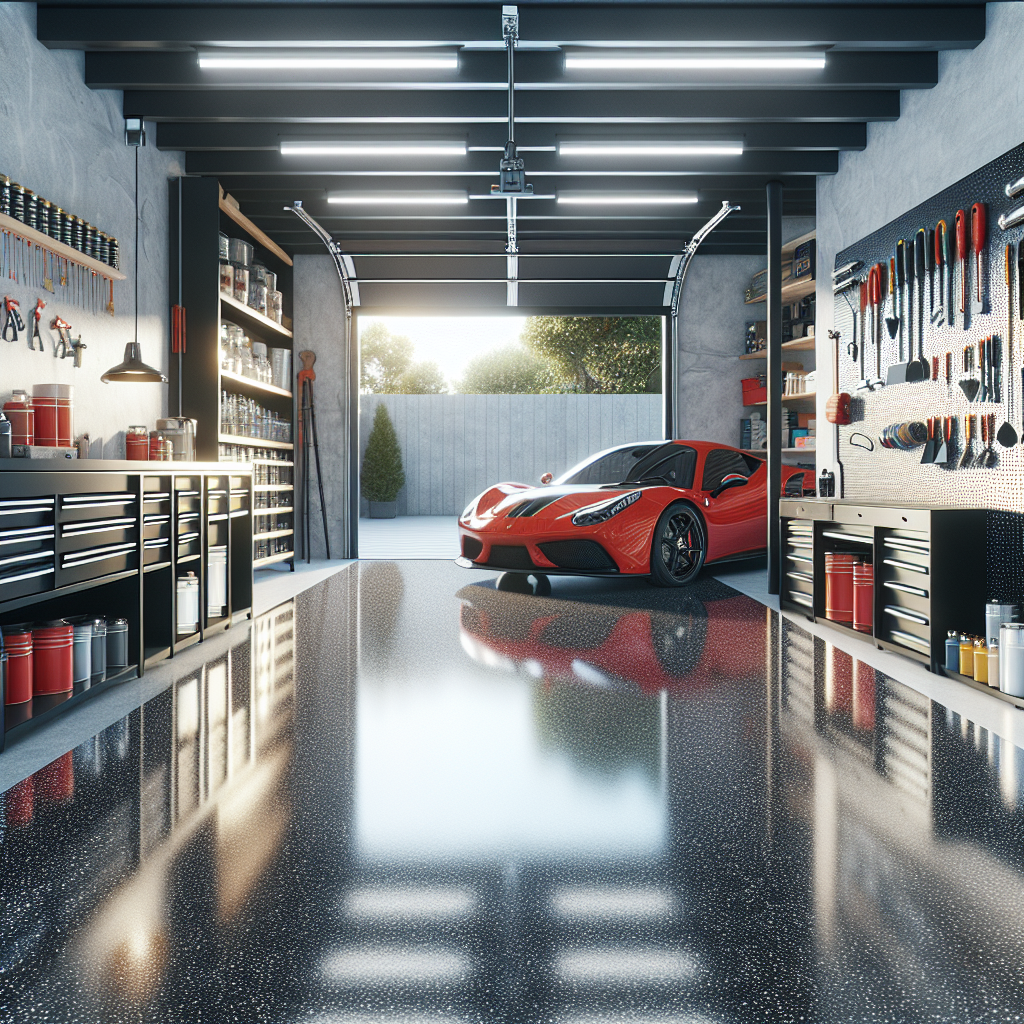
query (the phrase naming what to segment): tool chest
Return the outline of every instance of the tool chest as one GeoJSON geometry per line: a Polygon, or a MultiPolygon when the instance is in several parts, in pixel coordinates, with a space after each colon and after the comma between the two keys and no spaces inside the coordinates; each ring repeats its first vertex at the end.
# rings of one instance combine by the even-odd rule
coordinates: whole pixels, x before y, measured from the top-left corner
{"type": "Polygon", "coordinates": [[[880,648],[908,656],[938,671],[944,660],[944,643],[948,630],[968,628],[965,624],[976,622],[981,631],[986,592],[986,510],[974,509],[898,507],[803,499],[780,501],[782,536],[781,606],[786,610],[875,643],[880,648]],[[873,622],[870,634],[827,616],[826,595],[826,554],[849,554],[873,567],[873,622]]]}

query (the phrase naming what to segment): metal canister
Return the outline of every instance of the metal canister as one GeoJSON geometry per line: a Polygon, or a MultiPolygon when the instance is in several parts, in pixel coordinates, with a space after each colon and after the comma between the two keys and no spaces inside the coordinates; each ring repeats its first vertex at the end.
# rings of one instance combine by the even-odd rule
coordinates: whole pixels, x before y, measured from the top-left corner
{"type": "Polygon", "coordinates": [[[959,645],[959,673],[973,678],[974,672],[973,660],[974,654],[973,637],[966,634],[961,634],[959,645]]]}
{"type": "Polygon", "coordinates": [[[123,618],[115,618],[107,621],[107,671],[118,671],[127,667],[128,663],[128,621],[123,618]]]}
{"type": "Polygon", "coordinates": [[[986,643],[991,644],[994,640],[998,642],[1000,625],[1005,622],[1014,622],[1019,621],[1020,609],[1018,605],[1010,603],[1000,603],[989,601],[985,607],[985,637],[986,643]]]}
{"type": "Polygon", "coordinates": [[[945,670],[959,673],[959,654],[960,646],[959,635],[956,630],[949,630],[947,634],[947,638],[945,642],[945,670]]]}
{"type": "Polygon", "coordinates": [[[72,216],[72,240],[71,244],[77,251],[83,251],[85,232],[85,223],[83,219],[77,216],[72,216]]]}
{"type": "Polygon", "coordinates": [[[16,219],[22,222],[25,222],[25,209],[26,191],[24,187],[16,183],[12,183],[11,187],[12,203],[12,210],[11,215],[16,219]]]}
{"type": "Polygon", "coordinates": [[[984,683],[988,684],[988,650],[984,639],[980,638],[974,641],[974,678],[976,682],[984,683]]]}
{"type": "Polygon", "coordinates": [[[999,667],[999,650],[998,641],[993,641],[988,648],[988,686],[998,689],[1000,684],[999,667]]]}
{"type": "Polygon", "coordinates": [[[873,627],[873,565],[869,562],[859,562],[854,565],[853,572],[853,628],[858,631],[871,634],[873,627]]]}
{"type": "Polygon", "coordinates": [[[91,621],[75,623],[74,628],[73,655],[73,684],[78,689],[85,689],[90,686],[92,670],[92,655],[91,651],[92,639],[92,625],[91,621]]]}
{"type": "Polygon", "coordinates": [[[34,229],[38,227],[38,196],[31,190],[25,188],[25,218],[24,222],[30,227],[34,229]]]}
{"type": "Polygon", "coordinates": [[[110,261],[110,238],[105,232],[99,231],[98,235],[97,258],[103,263],[109,265],[110,261]]]}
{"type": "Polygon", "coordinates": [[[1003,623],[1000,628],[999,646],[999,688],[1001,692],[1019,697],[1024,697],[1024,623],[1003,623]]]}
{"type": "Polygon", "coordinates": [[[63,244],[71,246],[73,237],[73,217],[65,211],[59,209],[60,221],[60,240],[63,244]]]}
{"type": "Polygon", "coordinates": [[[95,683],[103,680],[106,674],[107,667],[106,660],[106,620],[102,618],[92,620],[91,672],[92,682],[95,683]]]}
{"type": "Polygon", "coordinates": [[[73,689],[73,626],[65,620],[59,619],[47,622],[34,628],[32,632],[33,646],[33,696],[57,694],[69,692],[73,689]]]}
{"type": "Polygon", "coordinates": [[[826,552],[824,556],[826,578],[825,583],[825,616],[830,620],[853,624],[853,573],[855,558],[854,554],[839,552],[826,552]]]}
{"type": "Polygon", "coordinates": [[[38,216],[38,229],[43,233],[50,237],[51,229],[51,214],[52,204],[47,200],[43,199],[39,201],[38,216]]]}
{"type": "Polygon", "coordinates": [[[97,258],[98,242],[98,229],[86,222],[84,237],[84,254],[92,258],[97,258]]]}
{"type": "Polygon", "coordinates": [[[120,269],[119,243],[116,237],[111,237],[110,242],[110,265],[116,270],[120,269]]]}
{"type": "Polygon", "coordinates": [[[8,176],[4,175],[0,177],[0,214],[11,216],[11,182],[8,176]]]}

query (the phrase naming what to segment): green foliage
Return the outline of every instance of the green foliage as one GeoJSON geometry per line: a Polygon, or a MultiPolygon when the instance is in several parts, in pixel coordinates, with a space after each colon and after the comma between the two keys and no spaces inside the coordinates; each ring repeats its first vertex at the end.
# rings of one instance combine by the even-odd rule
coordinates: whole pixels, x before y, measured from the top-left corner
{"type": "Polygon", "coordinates": [[[520,336],[528,350],[551,365],[553,380],[546,390],[558,392],[611,394],[660,392],[661,344],[662,323],[661,317],[529,317],[520,336]]]}
{"type": "Polygon", "coordinates": [[[459,392],[467,394],[534,394],[544,392],[553,381],[549,364],[518,345],[511,346],[485,353],[470,362],[458,387],[459,392]]]}
{"type": "Polygon", "coordinates": [[[377,406],[363,461],[361,475],[362,495],[370,501],[379,502],[389,502],[397,500],[398,493],[405,484],[405,478],[400,447],[395,429],[385,406],[381,404],[377,406]]]}
{"type": "Polygon", "coordinates": [[[397,393],[402,376],[412,365],[413,344],[407,337],[392,335],[385,324],[378,322],[370,325],[360,333],[361,368],[360,387],[363,393],[397,393]]]}
{"type": "Polygon", "coordinates": [[[400,375],[395,388],[395,393],[412,394],[442,394],[447,393],[447,384],[443,374],[435,362],[431,361],[425,361],[412,364],[400,375]]]}

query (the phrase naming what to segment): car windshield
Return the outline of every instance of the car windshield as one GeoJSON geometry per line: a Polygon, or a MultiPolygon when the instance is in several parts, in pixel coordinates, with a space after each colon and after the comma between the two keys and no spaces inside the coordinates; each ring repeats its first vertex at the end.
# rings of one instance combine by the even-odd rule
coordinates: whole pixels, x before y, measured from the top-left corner
{"type": "Polygon", "coordinates": [[[554,482],[559,485],[598,485],[619,483],[628,478],[635,467],[652,452],[662,447],[662,443],[650,443],[625,446],[589,458],[573,467],[554,482]]]}
{"type": "Polygon", "coordinates": [[[694,449],[672,442],[668,442],[651,451],[634,465],[630,473],[622,482],[627,484],[648,482],[653,483],[660,483],[679,488],[690,489],[693,484],[697,455],[694,449]]]}

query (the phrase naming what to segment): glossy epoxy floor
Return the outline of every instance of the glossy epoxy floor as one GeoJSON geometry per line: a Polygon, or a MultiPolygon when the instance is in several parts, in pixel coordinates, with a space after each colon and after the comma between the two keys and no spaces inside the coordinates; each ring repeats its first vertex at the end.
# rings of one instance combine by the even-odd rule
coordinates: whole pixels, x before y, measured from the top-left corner
{"type": "Polygon", "coordinates": [[[712,1022],[1016,1021],[1024,1015],[1024,751],[710,579],[680,594],[656,591],[641,583],[558,580],[551,599],[496,593],[487,577],[442,563],[375,563],[350,567],[253,623],[252,637],[3,795],[0,1020],[18,1022],[317,1022],[321,1024],[712,1022]]]}

